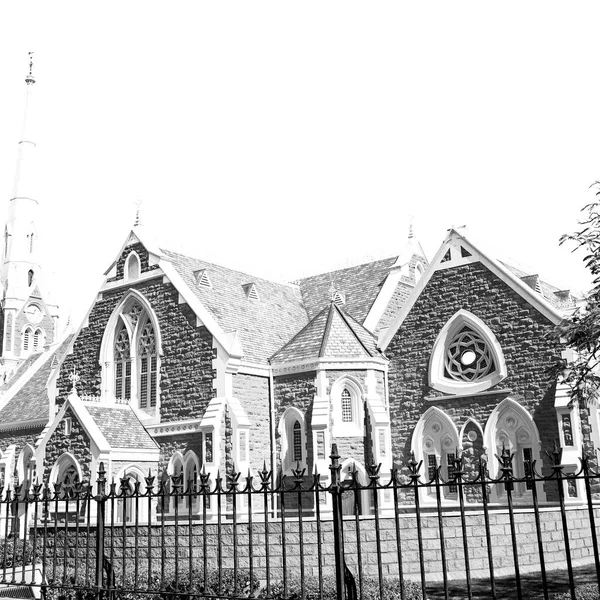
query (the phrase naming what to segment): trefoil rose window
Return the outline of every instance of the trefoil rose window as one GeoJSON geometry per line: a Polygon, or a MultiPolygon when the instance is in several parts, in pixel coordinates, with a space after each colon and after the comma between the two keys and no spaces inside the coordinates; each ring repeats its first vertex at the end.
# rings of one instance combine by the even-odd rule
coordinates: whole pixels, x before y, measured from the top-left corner
{"type": "Polygon", "coordinates": [[[464,327],[448,345],[445,360],[445,373],[447,377],[460,381],[474,382],[486,377],[497,369],[489,346],[483,338],[476,332],[468,327],[464,327]]]}

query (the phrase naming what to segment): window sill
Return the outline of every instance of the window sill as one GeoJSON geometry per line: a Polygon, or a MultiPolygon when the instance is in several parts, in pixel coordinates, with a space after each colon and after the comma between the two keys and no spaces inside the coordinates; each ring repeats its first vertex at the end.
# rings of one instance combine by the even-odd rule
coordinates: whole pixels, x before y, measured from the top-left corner
{"type": "Polygon", "coordinates": [[[503,388],[501,389],[495,389],[478,392],[469,392],[458,394],[447,394],[436,396],[427,396],[423,399],[428,402],[443,401],[448,400],[459,399],[488,396],[493,395],[508,395],[512,393],[512,389],[508,388],[503,388]]]}

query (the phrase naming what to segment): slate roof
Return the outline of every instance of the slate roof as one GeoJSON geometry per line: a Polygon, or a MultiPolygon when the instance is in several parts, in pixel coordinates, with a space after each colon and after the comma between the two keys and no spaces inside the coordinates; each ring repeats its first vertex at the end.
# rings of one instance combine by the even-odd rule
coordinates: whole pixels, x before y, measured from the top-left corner
{"type": "MultiPolygon", "coordinates": [[[[31,372],[29,378],[0,411],[0,425],[7,425],[11,423],[21,423],[25,421],[32,421],[49,418],[49,404],[46,386],[51,372],[54,357],[60,358],[65,351],[72,338],[71,334],[60,344],[54,346],[45,352],[45,359],[41,365],[31,372]]],[[[27,358],[8,383],[13,386],[19,377],[24,374],[41,356],[40,352],[27,358]]],[[[10,393],[10,389],[5,393],[10,393]]]]}
{"type": "Polygon", "coordinates": [[[266,362],[270,356],[280,348],[309,322],[299,289],[296,285],[276,283],[166,250],[161,249],[164,255],[170,259],[175,269],[202,303],[212,314],[225,332],[238,331],[245,354],[244,359],[254,362],[266,362]],[[212,286],[208,287],[197,284],[194,273],[204,269],[207,271],[212,286]],[[248,299],[245,286],[250,283],[254,283],[259,299],[248,299]]]}
{"type": "Polygon", "coordinates": [[[86,404],[85,408],[93,419],[112,448],[121,448],[154,449],[159,448],[130,407],[114,407],[103,405],[92,405],[86,404]]]}
{"type": "Polygon", "coordinates": [[[331,302],[331,291],[332,283],[335,289],[345,294],[344,310],[360,322],[364,322],[392,266],[396,263],[397,257],[393,257],[305,278],[298,281],[302,296],[309,318],[312,319],[331,302]]]}
{"type": "Polygon", "coordinates": [[[542,297],[554,307],[560,310],[574,308],[576,304],[574,299],[568,290],[562,290],[546,282],[541,280],[537,274],[529,274],[517,268],[502,261],[499,262],[532,289],[538,291],[536,288],[539,285],[542,297]]]}
{"type": "Polygon", "coordinates": [[[323,357],[369,357],[382,356],[376,346],[376,338],[357,321],[349,315],[344,313],[340,307],[331,302],[304,328],[287,344],[271,358],[271,363],[278,363],[307,360],[323,357]]]}

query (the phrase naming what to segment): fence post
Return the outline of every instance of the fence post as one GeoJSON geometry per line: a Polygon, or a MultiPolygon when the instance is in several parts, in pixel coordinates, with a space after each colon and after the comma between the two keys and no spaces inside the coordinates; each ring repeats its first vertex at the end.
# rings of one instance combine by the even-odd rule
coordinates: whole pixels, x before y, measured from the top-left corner
{"type": "Polygon", "coordinates": [[[105,525],[105,509],[106,497],[105,490],[106,482],[105,471],[103,462],[100,462],[98,473],[97,485],[96,508],[97,518],[96,547],[96,592],[95,594],[96,600],[102,600],[103,594],[104,549],[105,525]]]}
{"type": "Polygon", "coordinates": [[[337,450],[337,444],[333,443],[330,457],[331,461],[330,469],[331,473],[331,479],[330,492],[332,495],[334,540],[336,583],[336,600],[345,600],[344,562],[342,507],[342,491],[340,483],[341,479],[341,466],[339,462],[340,457],[337,450]]]}

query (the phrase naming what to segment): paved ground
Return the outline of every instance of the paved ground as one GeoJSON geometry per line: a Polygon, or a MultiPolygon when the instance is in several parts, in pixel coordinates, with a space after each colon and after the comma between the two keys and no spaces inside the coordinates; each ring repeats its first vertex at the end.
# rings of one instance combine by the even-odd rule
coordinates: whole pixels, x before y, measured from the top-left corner
{"type": "MultiPolygon", "coordinates": [[[[544,598],[540,574],[536,573],[521,576],[522,595],[525,600],[540,600],[544,598]]],[[[569,583],[567,571],[551,571],[547,575],[550,598],[552,598],[552,594],[565,592],[569,592],[569,583]]],[[[516,583],[513,577],[503,579],[495,579],[497,600],[515,600],[517,596],[516,583]]],[[[472,597],[477,600],[487,600],[492,599],[489,580],[477,580],[472,582],[472,597]]],[[[596,574],[594,566],[580,568],[575,571],[575,584],[596,583],[596,574]]],[[[449,598],[454,599],[468,598],[466,590],[466,582],[455,581],[450,583],[450,589],[449,598]]],[[[443,587],[438,583],[427,586],[428,598],[434,600],[445,598],[443,587]]]]}

